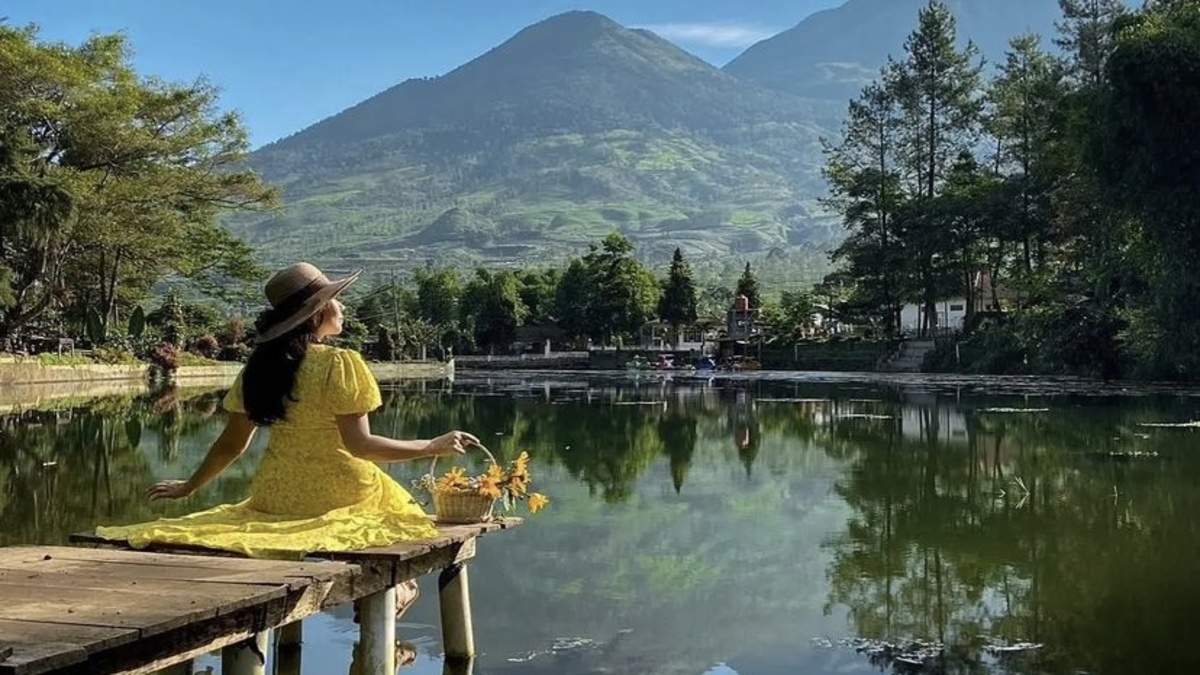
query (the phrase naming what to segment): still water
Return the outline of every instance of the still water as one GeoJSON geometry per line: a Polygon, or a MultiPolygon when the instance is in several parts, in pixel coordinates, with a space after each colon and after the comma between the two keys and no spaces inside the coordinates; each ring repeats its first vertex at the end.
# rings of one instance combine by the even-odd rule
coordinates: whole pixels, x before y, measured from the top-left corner
{"type": "MultiPolygon", "coordinates": [[[[1190,673],[1200,671],[1191,625],[1200,608],[1200,438],[1192,427],[1166,426],[1200,419],[1200,398],[1186,392],[1098,392],[1089,385],[1011,381],[716,379],[590,374],[460,377],[457,381],[385,385],[385,407],[372,418],[376,430],[413,438],[456,427],[476,432],[498,456],[532,455],[535,488],[551,495],[554,504],[515,531],[484,538],[471,572],[479,674],[618,673],[768,675],[788,673],[1190,673]]],[[[179,389],[139,397],[107,397],[0,416],[0,544],[65,542],[68,533],[102,523],[124,523],[184,512],[245,496],[263,439],[213,487],[185,503],[149,504],[141,493],[155,479],[188,476],[221,428],[220,391],[179,389]]],[[[304,673],[347,673],[356,633],[348,608],[306,622],[304,673]]],[[[440,674],[436,589],[427,577],[421,600],[400,624],[400,635],[419,655],[402,673],[440,674]]],[[[391,474],[406,484],[428,466],[392,465],[391,474]]],[[[210,658],[198,667],[219,669],[210,658]]]]}

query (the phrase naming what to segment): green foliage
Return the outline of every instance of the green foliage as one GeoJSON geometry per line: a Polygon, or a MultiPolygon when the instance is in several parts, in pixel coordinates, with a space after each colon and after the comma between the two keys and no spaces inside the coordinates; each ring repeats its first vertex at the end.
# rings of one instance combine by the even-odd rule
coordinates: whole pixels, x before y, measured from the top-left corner
{"type": "Polygon", "coordinates": [[[87,313],[86,328],[86,333],[89,341],[94,345],[100,345],[104,343],[106,339],[106,332],[101,317],[95,308],[89,308],[87,313]]]}
{"type": "Polygon", "coordinates": [[[807,329],[813,325],[817,310],[816,299],[812,293],[803,291],[784,291],[781,296],[779,304],[779,310],[785,331],[790,334],[800,330],[807,329]]]}
{"type": "Polygon", "coordinates": [[[832,258],[843,266],[818,295],[828,295],[838,318],[890,328],[901,301],[931,309],[935,300],[965,298],[969,336],[936,350],[929,367],[977,372],[1032,372],[1175,378],[1200,378],[1200,319],[1192,309],[1200,287],[1194,263],[1200,252],[1200,128],[1190,111],[1200,107],[1200,97],[1189,83],[1200,79],[1200,6],[1191,1],[1154,3],[1135,13],[1110,0],[1064,0],[1058,44],[1070,50],[1061,63],[1045,53],[1034,36],[1014,37],[1005,60],[988,86],[982,86],[969,49],[956,51],[950,15],[936,1],[922,11],[903,60],[894,64],[853,103],[840,142],[826,146],[831,192],[828,202],[851,232],[832,258]]]}
{"type": "Polygon", "coordinates": [[[131,68],[129,47],[122,36],[96,35],[77,46],[40,42],[36,31],[0,25],[0,206],[0,261],[6,305],[0,312],[0,337],[22,329],[52,311],[67,311],[83,319],[94,308],[107,333],[109,321],[147,295],[154,284],[171,274],[211,293],[262,276],[247,247],[216,224],[217,214],[232,209],[252,209],[273,204],[274,192],[241,165],[248,144],[238,117],[216,110],[217,89],[203,81],[180,85],[140,76],[131,68]]]}
{"type": "Polygon", "coordinates": [[[455,325],[460,315],[459,305],[462,295],[462,286],[456,270],[449,268],[427,270],[418,270],[415,274],[417,315],[423,320],[435,325],[455,325]]]}
{"type": "Polygon", "coordinates": [[[146,318],[144,310],[141,305],[137,305],[134,309],[130,317],[128,328],[128,334],[131,339],[135,341],[141,339],[145,332],[146,324],[146,318]]]}
{"type": "Polygon", "coordinates": [[[658,317],[675,329],[697,321],[697,293],[690,266],[684,258],[680,249],[676,247],[667,276],[662,285],[663,289],[658,308],[658,317]]]}
{"type": "Polygon", "coordinates": [[[633,245],[627,238],[615,233],[606,237],[599,245],[592,244],[587,255],[571,261],[565,273],[556,298],[561,327],[571,335],[609,343],[615,338],[625,338],[637,335],[642,326],[652,317],[658,305],[660,287],[652,273],[633,256],[633,245]]]}
{"type": "Polygon", "coordinates": [[[511,271],[490,272],[480,268],[467,286],[463,294],[464,321],[471,326],[476,344],[489,351],[494,351],[498,348],[505,349],[514,342],[517,328],[524,320],[528,312],[520,293],[520,286],[517,276],[511,271]]]}
{"type": "Polygon", "coordinates": [[[758,281],[753,272],[750,263],[747,262],[734,290],[734,297],[742,296],[746,297],[751,308],[759,308],[762,304],[762,298],[759,291],[758,281]]]}

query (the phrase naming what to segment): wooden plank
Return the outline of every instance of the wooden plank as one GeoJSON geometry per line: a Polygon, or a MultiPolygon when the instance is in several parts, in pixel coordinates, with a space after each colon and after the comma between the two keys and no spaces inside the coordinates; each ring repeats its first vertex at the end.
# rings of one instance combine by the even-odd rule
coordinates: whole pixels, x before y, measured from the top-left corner
{"type": "Polygon", "coordinates": [[[0,659],[0,673],[15,675],[29,675],[84,662],[92,652],[120,647],[134,642],[139,636],[139,630],[46,622],[0,620],[0,643],[8,644],[13,651],[8,658],[0,659]]]}
{"type": "Polygon", "coordinates": [[[107,588],[80,579],[71,585],[41,585],[30,580],[20,584],[0,584],[0,619],[41,621],[138,629],[142,637],[248,607],[262,605],[285,596],[287,589],[281,586],[266,586],[206,584],[201,594],[190,583],[156,580],[134,586],[107,588]]]}
{"type": "Polygon", "coordinates": [[[166,554],[126,548],[121,549],[47,546],[0,547],[0,566],[7,566],[11,563],[28,563],[52,559],[145,565],[149,564],[188,568],[204,568],[228,571],[265,572],[274,571],[293,576],[312,576],[319,579],[322,575],[334,576],[341,572],[335,567],[326,567],[327,561],[288,561],[284,560],[216,557],[202,553],[198,548],[192,554],[166,554]]]}
{"type": "Polygon", "coordinates": [[[88,654],[84,648],[76,644],[41,641],[32,643],[15,645],[13,654],[0,662],[0,673],[7,675],[39,675],[54,669],[59,669],[80,664],[86,661],[88,654]]]}
{"type": "Polygon", "coordinates": [[[23,645],[47,642],[78,645],[97,650],[118,647],[138,639],[139,631],[133,628],[123,628],[18,620],[0,619],[0,644],[23,645]]]}
{"type": "Polygon", "coordinates": [[[52,671],[66,674],[147,673],[237,642],[269,627],[293,622],[382,589],[391,581],[391,568],[369,561],[360,566],[334,562],[294,562],[165,555],[132,551],[47,547],[17,547],[0,550],[0,631],[8,630],[14,640],[15,658],[0,664],[0,675],[35,675],[52,671]]]}
{"type": "Polygon", "coordinates": [[[55,580],[59,583],[70,583],[79,578],[121,584],[131,580],[136,582],[152,580],[261,585],[285,585],[291,588],[298,588],[318,580],[330,579],[339,574],[355,573],[355,567],[346,564],[329,562],[293,566],[289,568],[260,570],[231,570],[205,566],[201,567],[176,565],[142,564],[138,561],[124,562],[103,562],[56,557],[52,559],[26,563],[0,561],[0,583],[20,583],[24,580],[55,580]]]}
{"type": "Polygon", "coordinates": [[[169,553],[179,555],[187,555],[234,559],[248,559],[244,555],[231,551],[179,544],[151,544],[143,548],[133,548],[126,540],[115,540],[99,537],[93,532],[81,532],[68,535],[68,542],[83,547],[93,547],[99,549],[110,549],[157,553],[169,553]]]}

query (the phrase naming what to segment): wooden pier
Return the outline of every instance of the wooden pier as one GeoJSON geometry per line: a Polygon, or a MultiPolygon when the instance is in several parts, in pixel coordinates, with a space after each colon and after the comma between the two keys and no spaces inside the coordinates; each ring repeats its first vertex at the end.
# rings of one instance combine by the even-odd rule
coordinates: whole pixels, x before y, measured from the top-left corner
{"type": "Polygon", "coordinates": [[[208,550],[174,547],[138,551],[85,533],[71,537],[76,546],[21,546],[0,548],[0,675],[190,673],[193,658],[221,649],[223,675],[263,675],[270,634],[276,631],[277,675],[299,675],[302,619],[344,603],[356,603],[360,615],[362,675],[392,675],[395,671],[395,617],[396,585],[438,570],[443,646],[447,660],[469,664],[474,655],[466,561],[474,556],[477,536],[519,525],[520,519],[499,519],[485,524],[439,526],[439,539],[353,552],[319,552],[302,562],[250,559],[208,550]]]}

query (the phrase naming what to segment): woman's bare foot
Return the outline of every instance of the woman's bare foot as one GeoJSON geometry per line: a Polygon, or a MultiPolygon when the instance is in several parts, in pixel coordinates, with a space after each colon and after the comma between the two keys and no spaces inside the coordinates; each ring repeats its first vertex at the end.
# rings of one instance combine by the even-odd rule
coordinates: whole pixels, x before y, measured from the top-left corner
{"type": "Polygon", "coordinates": [[[403,640],[396,640],[396,667],[400,668],[408,666],[414,663],[417,658],[417,650],[415,645],[403,640]]]}
{"type": "Polygon", "coordinates": [[[419,597],[420,593],[419,587],[416,580],[412,579],[404,582],[397,586],[396,593],[396,617],[398,621],[416,602],[419,597]]]}

